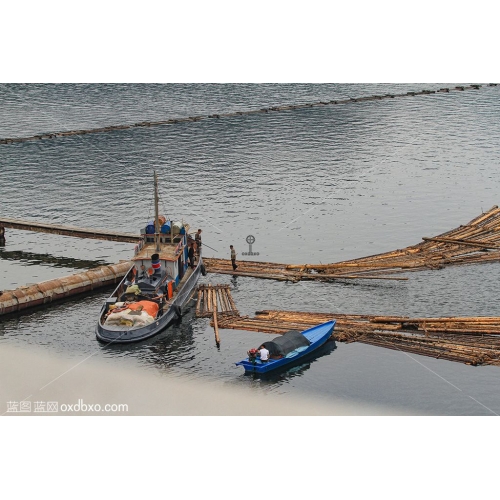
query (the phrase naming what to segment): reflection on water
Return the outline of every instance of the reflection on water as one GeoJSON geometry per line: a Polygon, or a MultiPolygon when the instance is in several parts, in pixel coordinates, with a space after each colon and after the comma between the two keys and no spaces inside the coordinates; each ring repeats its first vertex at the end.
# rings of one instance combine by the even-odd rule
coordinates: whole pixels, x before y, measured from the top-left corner
{"type": "Polygon", "coordinates": [[[92,269],[101,266],[113,264],[111,262],[107,262],[99,259],[95,260],[86,260],[64,257],[57,257],[52,255],[21,251],[20,250],[14,251],[0,250],[0,259],[11,261],[21,262],[28,266],[49,265],[58,268],[85,269],[92,269]]]}
{"type": "Polygon", "coordinates": [[[148,339],[138,342],[126,344],[116,344],[99,342],[99,346],[108,355],[112,356],[118,354],[121,356],[135,356],[162,369],[169,369],[194,359],[194,346],[193,331],[190,322],[182,318],[171,321],[168,326],[152,339],[148,339]]]}
{"type": "Polygon", "coordinates": [[[281,369],[278,369],[266,374],[250,373],[245,372],[245,376],[250,377],[274,384],[280,384],[285,383],[294,377],[300,377],[305,373],[318,358],[330,355],[336,348],[336,344],[334,340],[330,340],[315,351],[304,357],[291,363],[281,369]]]}

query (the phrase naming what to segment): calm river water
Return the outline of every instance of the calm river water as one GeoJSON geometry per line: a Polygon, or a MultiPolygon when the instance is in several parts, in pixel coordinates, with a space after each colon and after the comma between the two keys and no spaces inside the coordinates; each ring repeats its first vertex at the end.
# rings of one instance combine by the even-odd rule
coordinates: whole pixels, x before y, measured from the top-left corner
{"type": "MultiPolygon", "coordinates": [[[[0,216],[137,233],[153,213],[152,175],[155,168],[160,176],[161,212],[204,229],[205,255],[228,258],[231,243],[239,254],[248,250],[246,235],[255,235],[254,250],[262,261],[296,263],[332,262],[402,248],[465,223],[500,202],[500,86],[481,89],[249,115],[5,145],[0,145],[0,216]]],[[[207,319],[196,319],[192,307],[181,322],[153,339],[130,346],[100,346],[93,331],[101,304],[109,291],[100,292],[0,322],[0,342],[20,346],[43,346],[48,351],[79,360],[92,353],[108,364],[132,361],[145,369],[193,379],[202,378],[273,394],[313,394],[324,401],[330,398],[382,405],[390,412],[411,412],[438,415],[491,415],[500,413],[499,368],[470,366],[359,344],[337,344],[310,363],[266,381],[247,377],[233,363],[269,335],[224,329],[220,349],[215,346],[213,331],[207,319]]],[[[1,85],[0,90],[0,137],[22,137],[38,133],[115,125],[369,95],[442,88],[445,84],[427,84],[105,85],[1,85]]],[[[234,300],[243,315],[270,308],[362,314],[435,316],[456,315],[500,315],[497,299],[500,265],[490,264],[411,273],[409,281],[357,281],[291,284],[250,278],[208,275],[203,282],[232,284],[234,300]]],[[[0,290],[66,275],[99,263],[111,263],[130,258],[133,245],[8,230],[6,246],[0,249],[0,290]]]]}

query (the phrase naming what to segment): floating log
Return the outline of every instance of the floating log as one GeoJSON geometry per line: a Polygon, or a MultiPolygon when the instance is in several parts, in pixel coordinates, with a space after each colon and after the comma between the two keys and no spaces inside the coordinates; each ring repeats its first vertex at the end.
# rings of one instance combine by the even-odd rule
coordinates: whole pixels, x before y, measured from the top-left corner
{"type": "Polygon", "coordinates": [[[201,307],[202,297],[202,293],[198,293],[197,299],[196,310],[196,316],[200,317],[201,315],[201,307]]]}
{"type": "Polygon", "coordinates": [[[219,329],[218,331],[217,316],[217,300],[215,296],[215,295],[212,296],[213,300],[213,322],[215,337],[215,338],[217,346],[218,348],[220,344],[219,329]]]}
{"type": "Polygon", "coordinates": [[[33,222],[10,218],[0,218],[0,225],[5,228],[10,228],[14,229],[48,233],[75,237],[101,240],[125,242],[138,243],[141,239],[140,235],[135,234],[93,229],[42,223],[38,222],[33,222]]]}
{"type": "Polygon", "coordinates": [[[432,238],[426,237],[421,238],[426,241],[433,241],[446,243],[450,243],[460,245],[467,245],[489,249],[499,249],[500,245],[496,244],[490,244],[482,242],[455,238],[450,238],[436,237],[432,238]]]}
{"type": "Polygon", "coordinates": [[[120,262],[122,263],[106,266],[104,266],[84,272],[65,277],[42,282],[37,284],[25,286],[12,290],[5,290],[0,295],[0,316],[6,314],[19,312],[29,308],[53,302],[81,293],[118,283],[129,270],[131,266],[130,262],[120,262]]]}

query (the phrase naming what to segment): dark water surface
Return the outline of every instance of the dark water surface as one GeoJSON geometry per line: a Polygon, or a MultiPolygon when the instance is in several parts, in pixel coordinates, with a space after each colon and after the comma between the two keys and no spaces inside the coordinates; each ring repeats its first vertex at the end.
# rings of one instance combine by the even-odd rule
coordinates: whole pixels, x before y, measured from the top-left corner
{"type": "MultiPolygon", "coordinates": [[[[0,146],[0,216],[137,233],[153,212],[151,179],[154,168],[159,174],[163,213],[204,229],[206,256],[228,257],[231,243],[240,255],[247,250],[246,235],[255,235],[256,260],[292,263],[329,262],[370,255],[410,245],[463,224],[499,203],[500,127],[499,87],[484,87],[479,90],[309,108],[278,113],[260,114],[0,146]]],[[[332,398],[386,405],[389,411],[411,411],[440,415],[491,415],[500,413],[499,368],[470,366],[358,344],[331,346],[312,362],[269,380],[246,378],[235,364],[247,350],[270,336],[256,332],[221,331],[221,349],[216,348],[208,319],[195,319],[193,307],[181,322],[155,338],[132,346],[103,346],[95,340],[94,327],[106,290],[0,322],[0,341],[21,346],[37,345],[78,361],[91,354],[111,364],[130,359],[143,367],[177,376],[214,378],[225,383],[275,394],[313,394],[322,399],[332,398]]],[[[259,108],[265,106],[439,88],[444,84],[366,85],[1,85],[0,90],[0,137],[28,136],[36,133],[259,108]]],[[[208,275],[204,282],[232,284],[234,298],[242,315],[269,308],[361,314],[436,316],[500,315],[497,293],[500,275],[498,263],[408,274],[409,281],[355,281],[293,284],[248,278],[208,275]]],[[[108,263],[130,258],[132,245],[8,230],[6,248],[0,248],[0,290],[66,275],[97,262],[108,263]]]]}

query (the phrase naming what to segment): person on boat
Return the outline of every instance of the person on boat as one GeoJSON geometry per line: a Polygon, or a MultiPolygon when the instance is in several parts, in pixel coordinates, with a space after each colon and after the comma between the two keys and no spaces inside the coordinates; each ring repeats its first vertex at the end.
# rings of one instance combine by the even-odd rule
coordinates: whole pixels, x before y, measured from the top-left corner
{"type": "Polygon", "coordinates": [[[234,247],[233,249],[233,245],[230,245],[231,255],[231,259],[233,270],[234,271],[237,269],[238,265],[237,266],[235,262],[236,258],[236,253],[234,247]]]}
{"type": "Polygon", "coordinates": [[[135,282],[135,278],[137,270],[134,266],[128,274],[125,282],[124,283],[127,287],[134,284],[135,282]]]}
{"type": "Polygon", "coordinates": [[[269,350],[266,349],[264,345],[259,346],[258,357],[260,357],[261,362],[266,363],[268,362],[269,358],[269,350]]]}
{"type": "Polygon", "coordinates": [[[199,256],[200,252],[202,244],[201,236],[202,230],[200,229],[199,228],[197,232],[195,235],[196,249],[199,256]]]}
{"type": "Polygon", "coordinates": [[[194,269],[194,267],[195,253],[193,244],[191,244],[189,245],[188,256],[191,268],[194,269]]]}

